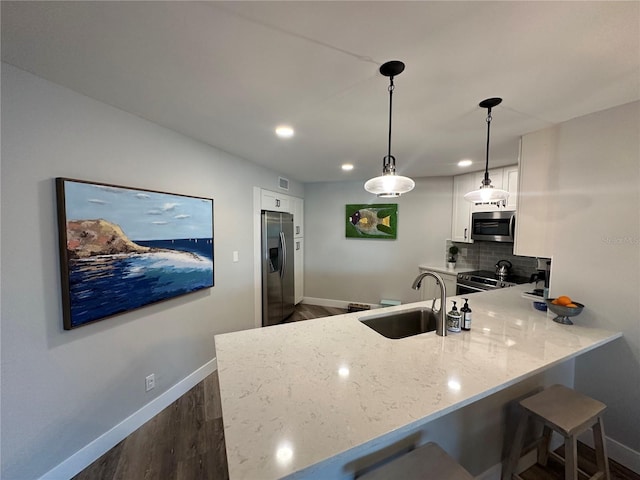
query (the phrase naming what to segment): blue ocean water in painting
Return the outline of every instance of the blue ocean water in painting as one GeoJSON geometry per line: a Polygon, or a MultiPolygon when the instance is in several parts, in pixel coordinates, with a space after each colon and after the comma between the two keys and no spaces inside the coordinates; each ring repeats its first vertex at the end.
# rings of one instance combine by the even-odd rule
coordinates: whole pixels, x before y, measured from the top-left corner
{"type": "Polygon", "coordinates": [[[212,239],[181,239],[179,240],[137,241],[138,245],[164,249],[152,252],[137,254],[103,255],[69,262],[69,271],[71,306],[71,322],[74,327],[108,316],[134,309],[148,304],[209,287],[213,287],[213,250],[212,239]]]}

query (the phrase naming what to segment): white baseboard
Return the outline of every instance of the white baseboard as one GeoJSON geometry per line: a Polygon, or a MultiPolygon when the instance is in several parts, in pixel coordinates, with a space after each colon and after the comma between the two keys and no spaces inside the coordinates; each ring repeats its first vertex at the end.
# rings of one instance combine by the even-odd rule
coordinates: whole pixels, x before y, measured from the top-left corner
{"type": "MultiPolygon", "coordinates": [[[[636,451],[625,445],[609,437],[606,437],[607,454],[609,458],[637,473],[640,473],[640,452],[636,451]]],[[[579,440],[594,449],[593,436],[590,429],[579,436],[579,440]]]]}
{"type": "Polygon", "coordinates": [[[217,369],[217,359],[214,358],[175,385],[90,443],[42,476],[39,480],[58,480],[62,478],[72,478],[156,415],[183,395],[217,369]]]}
{"type": "Polygon", "coordinates": [[[329,299],[312,297],[307,297],[305,296],[302,301],[303,304],[316,305],[326,307],[334,307],[347,309],[347,308],[350,303],[357,303],[361,304],[368,305],[372,308],[378,308],[381,306],[378,304],[373,304],[362,302],[357,302],[338,300],[329,299]]]}

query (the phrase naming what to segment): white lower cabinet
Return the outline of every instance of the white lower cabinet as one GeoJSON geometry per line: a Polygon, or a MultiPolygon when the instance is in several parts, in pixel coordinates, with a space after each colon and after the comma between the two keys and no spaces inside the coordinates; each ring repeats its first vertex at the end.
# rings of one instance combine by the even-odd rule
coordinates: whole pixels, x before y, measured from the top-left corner
{"type": "MultiPolygon", "coordinates": [[[[436,284],[436,280],[432,277],[425,277],[422,282],[421,295],[422,300],[430,300],[434,298],[440,299],[440,287],[436,284]]],[[[446,274],[441,272],[434,272],[442,277],[445,285],[447,297],[455,296],[457,285],[457,273],[446,274]]]]}
{"type": "Polygon", "coordinates": [[[304,294],[304,238],[294,238],[294,290],[295,304],[299,303],[303,300],[304,294]]]}

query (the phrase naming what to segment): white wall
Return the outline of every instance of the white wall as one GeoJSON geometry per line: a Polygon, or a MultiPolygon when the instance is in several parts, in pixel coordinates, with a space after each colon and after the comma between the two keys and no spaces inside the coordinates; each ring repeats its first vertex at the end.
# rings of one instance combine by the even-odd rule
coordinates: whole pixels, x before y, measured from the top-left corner
{"type": "MultiPolygon", "coordinates": [[[[253,328],[253,185],[277,190],[277,174],[2,63],[2,151],[1,230],[2,438],[2,479],[36,479],[215,357],[213,337],[216,333],[253,328]],[[71,331],[62,330],[54,177],[59,176],[214,198],[215,287],[128,313],[71,331]],[[145,394],[144,377],[153,372],[156,376],[156,388],[145,394]],[[233,250],[239,251],[240,261],[232,264],[233,250]]],[[[291,181],[289,194],[303,196],[303,186],[291,181]]]]}
{"type": "Polygon", "coordinates": [[[418,265],[422,263],[445,265],[445,239],[450,237],[452,209],[452,177],[417,178],[414,190],[396,199],[381,199],[364,191],[363,182],[314,183],[305,185],[305,296],[325,299],[371,303],[378,303],[382,299],[396,299],[406,303],[420,300],[420,293],[411,289],[411,284],[419,272],[418,265]],[[396,240],[345,238],[345,204],[398,203],[398,232],[396,240]]]}
{"type": "Polygon", "coordinates": [[[551,285],[551,296],[566,294],[587,306],[582,314],[575,319],[575,323],[624,332],[624,340],[596,350],[577,359],[575,383],[577,389],[606,403],[605,428],[607,436],[635,451],[635,468],[640,472],[640,101],[568,121],[553,127],[555,136],[551,176],[546,183],[553,186],[549,193],[549,211],[544,223],[553,254],[551,285]]]}

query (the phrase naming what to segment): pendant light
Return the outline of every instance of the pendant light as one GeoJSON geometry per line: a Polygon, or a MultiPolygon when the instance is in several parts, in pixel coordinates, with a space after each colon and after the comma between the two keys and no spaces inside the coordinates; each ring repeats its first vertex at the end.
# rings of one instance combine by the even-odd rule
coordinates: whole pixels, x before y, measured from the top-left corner
{"type": "Polygon", "coordinates": [[[382,175],[371,179],[366,182],[364,186],[365,190],[378,196],[387,198],[392,197],[397,197],[412,190],[416,183],[411,179],[407,177],[396,175],[395,157],[391,155],[392,98],[394,86],[393,78],[403,72],[405,67],[404,63],[400,61],[390,61],[383,64],[379,70],[382,75],[390,78],[390,83],[388,88],[389,94],[389,119],[388,142],[388,150],[387,154],[383,159],[383,170],[382,175]]]}
{"type": "Polygon", "coordinates": [[[472,191],[464,195],[465,200],[477,204],[506,202],[509,195],[507,191],[495,188],[491,183],[488,171],[490,132],[490,124],[492,119],[491,112],[492,108],[498,105],[502,102],[502,98],[490,98],[480,102],[479,107],[488,109],[487,118],[486,117],[487,126],[486,159],[484,177],[478,190],[472,191]]]}

